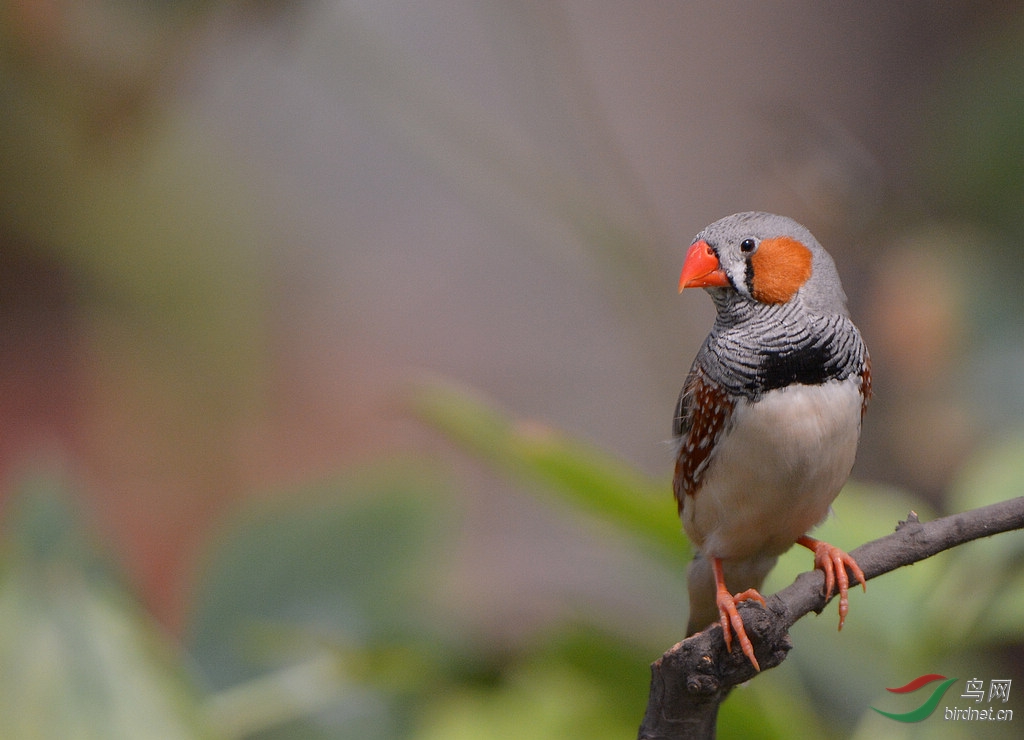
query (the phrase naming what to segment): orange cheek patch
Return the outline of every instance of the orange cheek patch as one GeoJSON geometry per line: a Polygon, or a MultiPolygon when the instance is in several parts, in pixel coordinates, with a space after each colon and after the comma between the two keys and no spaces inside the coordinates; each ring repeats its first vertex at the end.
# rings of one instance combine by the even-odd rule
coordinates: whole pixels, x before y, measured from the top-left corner
{"type": "Polygon", "coordinates": [[[751,258],[752,276],[752,296],[758,301],[769,304],[785,303],[790,300],[811,275],[812,256],[810,250],[799,241],[790,237],[779,237],[763,240],[751,258]]]}

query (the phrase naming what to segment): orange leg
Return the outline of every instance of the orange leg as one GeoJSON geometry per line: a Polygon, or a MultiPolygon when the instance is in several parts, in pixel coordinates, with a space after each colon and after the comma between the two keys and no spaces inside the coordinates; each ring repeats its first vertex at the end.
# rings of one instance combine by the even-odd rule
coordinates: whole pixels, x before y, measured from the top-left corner
{"type": "Polygon", "coordinates": [[[842,550],[825,542],[806,536],[802,536],[795,541],[812,551],[815,556],[815,567],[823,570],[825,575],[825,598],[830,598],[837,583],[839,594],[839,629],[841,630],[849,609],[848,592],[849,584],[848,567],[866,592],[866,580],[861,569],[853,558],[842,550]]]}
{"type": "Polygon", "coordinates": [[[720,616],[720,622],[727,649],[731,653],[732,639],[732,634],[734,630],[743,653],[750,660],[755,670],[760,671],[759,665],[755,657],[752,645],[747,635],[741,618],[737,611],[736,603],[747,600],[757,600],[765,607],[765,598],[754,588],[732,596],[725,584],[722,565],[720,558],[710,558],[717,587],[716,601],[720,616]]]}

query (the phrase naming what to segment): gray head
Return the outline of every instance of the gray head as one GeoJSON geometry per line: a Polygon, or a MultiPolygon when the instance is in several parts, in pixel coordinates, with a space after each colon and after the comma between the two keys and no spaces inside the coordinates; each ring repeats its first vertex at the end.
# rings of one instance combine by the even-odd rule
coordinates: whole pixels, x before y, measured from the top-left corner
{"type": "Polygon", "coordinates": [[[833,260],[806,228],[789,218],[764,212],[742,212],[717,220],[697,234],[687,254],[680,280],[680,290],[689,287],[704,287],[711,293],[720,311],[741,303],[775,305],[795,302],[811,313],[822,315],[835,314],[847,315],[846,300],[833,260]]]}

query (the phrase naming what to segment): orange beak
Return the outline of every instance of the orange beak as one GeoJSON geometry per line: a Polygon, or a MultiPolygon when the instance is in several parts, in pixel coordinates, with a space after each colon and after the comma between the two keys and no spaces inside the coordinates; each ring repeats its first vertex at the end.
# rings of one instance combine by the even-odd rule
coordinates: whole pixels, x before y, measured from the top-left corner
{"type": "Polygon", "coordinates": [[[726,287],[730,285],[728,278],[723,270],[717,257],[711,247],[705,241],[701,240],[691,245],[686,256],[680,277],[679,286],[680,293],[684,288],[705,287],[726,287]]]}

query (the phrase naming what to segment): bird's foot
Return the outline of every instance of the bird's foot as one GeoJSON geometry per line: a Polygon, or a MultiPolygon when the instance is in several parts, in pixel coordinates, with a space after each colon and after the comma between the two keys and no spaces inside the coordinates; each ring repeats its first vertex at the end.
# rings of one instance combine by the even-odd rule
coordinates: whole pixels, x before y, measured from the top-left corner
{"type": "Polygon", "coordinates": [[[732,633],[734,632],[744,655],[749,659],[755,670],[760,671],[759,665],[754,654],[753,646],[747,635],[741,618],[736,607],[737,603],[748,600],[754,600],[760,602],[762,606],[766,606],[765,598],[756,590],[752,588],[735,595],[731,594],[725,584],[721,561],[716,558],[712,558],[712,566],[716,581],[716,601],[720,617],[720,621],[727,650],[731,653],[732,645],[732,633]]]}
{"type": "Polygon", "coordinates": [[[745,631],[744,625],[736,607],[737,603],[747,600],[757,600],[765,607],[765,599],[757,590],[751,589],[732,596],[725,588],[718,590],[716,600],[720,616],[720,621],[727,650],[731,653],[732,643],[732,632],[734,632],[744,655],[750,660],[755,670],[760,671],[759,665],[754,653],[752,644],[745,631]]]}
{"type": "Polygon", "coordinates": [[[838,585],[839,603],[839,629],[842,629],[849,607],[848,591],[849,587],[849,576],[847,570],[852,573],[866,592],[866,579],[861,569],[854,559],[844,551],[828,543],[807,536],[803,536],[797,539],[797,543],[811,550],[814,554],[815,568],[823,570],[825,577],[825,599],[831,598],[836,585],[838,585]]]}

